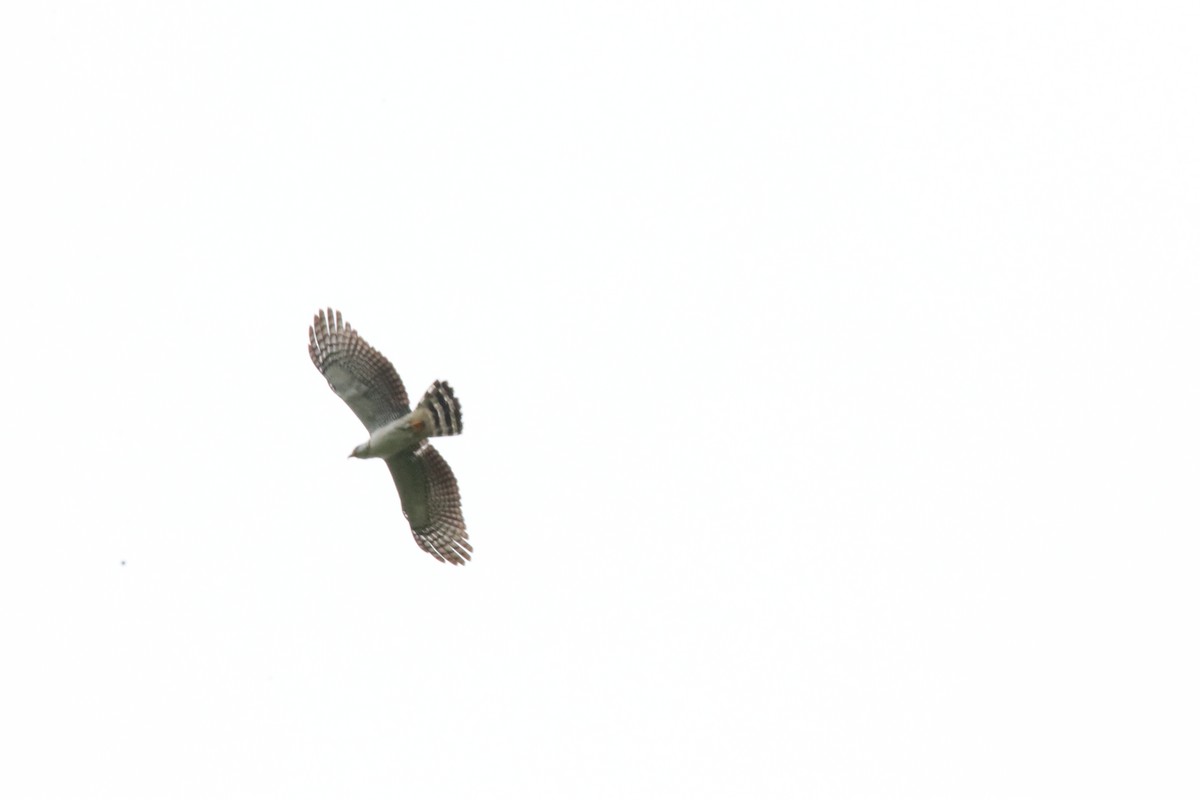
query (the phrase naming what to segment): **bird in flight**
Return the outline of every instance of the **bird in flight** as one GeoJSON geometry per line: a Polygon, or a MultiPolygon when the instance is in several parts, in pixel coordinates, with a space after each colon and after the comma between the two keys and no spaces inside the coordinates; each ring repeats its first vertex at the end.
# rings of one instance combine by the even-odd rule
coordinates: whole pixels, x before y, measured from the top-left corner
{"type": "Polygon", "coordinates": [[[317,312],[309,329],[309,354],[331,388],[350,408],[369,432],[369,439],[355,448],[349,457],[382,459],[387,464],[417,544],[439,561],[460,565],[471,559],[471,547],[462,514],[460,497],[455,477],[446,462],[428,441],[429,437],[457,435],[462,431],[462,409],[450,385],[442,381],[434,381],[414,410],[410,408],[404,385],[390,361],[367,343],[343,318],[341,312],[330,309],[317,312]]]}

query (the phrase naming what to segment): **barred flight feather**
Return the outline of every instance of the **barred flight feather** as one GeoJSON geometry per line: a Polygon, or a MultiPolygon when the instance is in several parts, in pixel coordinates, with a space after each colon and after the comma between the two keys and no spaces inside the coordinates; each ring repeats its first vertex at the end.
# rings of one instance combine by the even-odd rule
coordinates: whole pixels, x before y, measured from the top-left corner
{"type": "Polygon", "coordinates": [[[430,387],[419,404],[419,408],[424,408],[430,413],[432,420],[432,429],[431,436],[448,436],[460,434],[462,430],[462,413],[461,406],[450,385],[440,380],[434,382],[430,387]]]}

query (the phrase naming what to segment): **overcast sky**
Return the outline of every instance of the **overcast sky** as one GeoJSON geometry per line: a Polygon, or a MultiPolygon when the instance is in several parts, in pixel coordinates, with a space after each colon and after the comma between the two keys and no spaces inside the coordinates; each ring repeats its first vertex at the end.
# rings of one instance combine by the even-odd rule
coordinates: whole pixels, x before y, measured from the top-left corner
{"type": "Polygon", "coordinates": [[[0,795],[17,798],[745,798],[1196,796],[1197,686],[1200,220],[1200,15],[1190,3],[638,3],[9,3],[0,14],[0,266],[4,290],[3,505],[0,569],[0,795]],[[457,475],[476,558],[462,569],[438,563],[415,547],[384,464],[345,459],[367,433],[309,363],[306,326],[322,306],[333,306],[396,365],[412,395],[444,378],[464,402],[465,435],[438,444],[457,475]]]}

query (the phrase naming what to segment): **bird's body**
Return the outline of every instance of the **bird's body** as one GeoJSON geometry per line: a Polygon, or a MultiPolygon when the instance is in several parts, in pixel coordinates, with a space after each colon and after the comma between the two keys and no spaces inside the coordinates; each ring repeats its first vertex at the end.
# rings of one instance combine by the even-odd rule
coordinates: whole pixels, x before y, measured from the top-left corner
{"type": "Polygon", "coordinates": [[[462,565],[470,559],[472,550],[463,520],[456,479],[442,457],[426,440],[430,437],[455,435],[462,432],[462,409],[449,384],[436,380],[414,410],[410,410],[404,386],[391,363],[357,334],[342,318],[341,313],[330,310],[318,312],[309,331],[309,352],[315,366],[325,376],[332,390],[347,403],[369,432],[369,439],[355,448],[351,457],[383,459],[388,466],[417,544],[439,560],[462,565]]]}
{"type": "Polygon", "coordinates": [[[389,458],[403,451],[412,450],[425,437],[412,429],[412,417],[415,412],[411,413],[372,432],[367,442],[355,448],[352,457],[365,458],[389,458]]]}

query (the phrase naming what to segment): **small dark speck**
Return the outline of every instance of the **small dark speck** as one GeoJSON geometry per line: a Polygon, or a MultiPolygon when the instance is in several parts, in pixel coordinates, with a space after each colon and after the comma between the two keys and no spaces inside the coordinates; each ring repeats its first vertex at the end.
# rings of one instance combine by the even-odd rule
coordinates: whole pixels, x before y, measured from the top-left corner
{"type": "Polygon", "coordinates": [[[123,560],[120,562],[122,566],[125,566],[126,564],[127,563],[123,560]]]}

